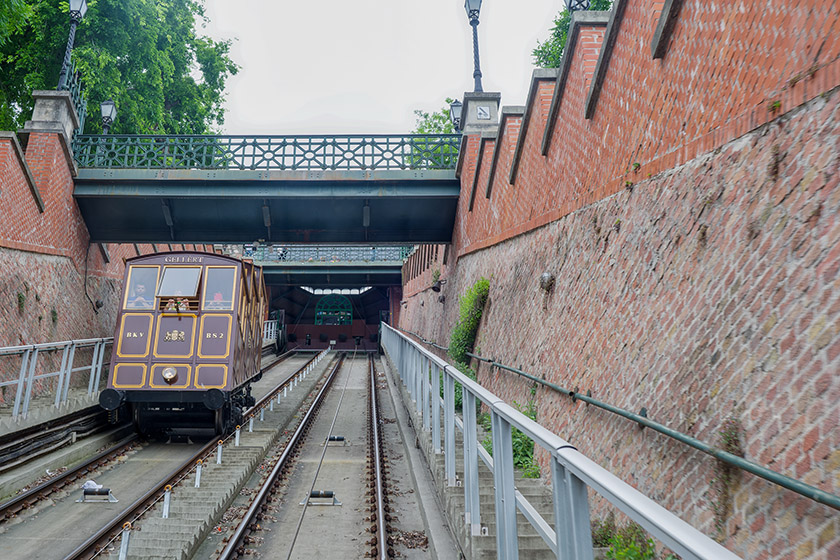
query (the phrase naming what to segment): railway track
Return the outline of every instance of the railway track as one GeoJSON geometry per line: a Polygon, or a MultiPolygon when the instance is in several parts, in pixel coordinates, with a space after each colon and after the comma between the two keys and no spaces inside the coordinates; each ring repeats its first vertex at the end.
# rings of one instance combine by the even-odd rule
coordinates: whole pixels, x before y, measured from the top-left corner
{"type": "Polygon", "coordinates": [[[376,376],[373,360],[368,357],[366,376],[353,358],[349,359],[343,389],[339,390],[332,381],[338,374],[341,363],[337,365],[300,424],[279,452],[271,470],[254,490],[246,511],[221,540],[222,544],[209,556],[225,560],[261,553],[280,558],[309,558],[323,555],[387,559],[396,556],[388,538],[390,513],[386,472],[380,426],[376,376]],[[336,520],[348,523],[347,509],[361,513],[355,523],[369,534],[363,543],[354,542],[357,531],[340,531],[336,520]],[[315,487],[337,482],[336,474],[351,478],[355,468],[359,468],[359,489],[355,494],[353,484],[340,483],[334,488],[315,487]],[[366,460],[357,453],[346,453],[347,445],[354,445],[358,439],[366,439],[366,460]],[[307,511],[327,506],[333,508],[336,513],[319,513],[315,519],[306,521],[307,511]],[[318,412],[330,412],[333,405],[335,409],[330,426],[324,430],[326,423],[318,412]],[[276,516],[279,503],[285,503],[284,515],[276,516]],[[327,391],[340,394],[327,403],[327,391]],[[336,456],[330,461],[326,456],[332,451],[336,456]],[[360,384],[367,390],[353,392],[360,384]],[[360,406],[367,414],[357,415],[360,406]],[[316,538],[302,538],[302,531],[308,536],[316,538]],[[271,524],[270,533],[264,531],[271,524]],[[303,490],[302,501],[298,495],[303,490]]]}
{"type": "MultiPolygon", "coordinates": [[[[25,530],[18,530],[25,525],[23,521],[33,517],[44,518],[60,514],[51,512],[56,508],[53,504],[64,504],[65,509],[69,491],[78,489],[79,483],[85,478],[92,477],[98,472],[101,477],[103,470],[113,468],[116,473],[128,455],[144,451],[144,444],[135,437],[130,437],[104,451],[83,464],[71,469],[0,505],[0,533],[4,533],[7,544],[13,547],[13,540],[18,534],[23,533],[22,539],[27,539],[25,530]],[[37,517],[28,511],[38,512],[37,517]],[[40,502],[44,503],[35,507],[40,502]]],[[[294,383],[298,373],[310,367],[316,356],[312,355],[311,360],[305,362],[294,372],[284,377],[275,389],[281,390],[284,384],[294,383]]],[[[290,357],[293,353],[287,353],[262,369],[266,372],[290,357]]],[[[55,558],[55,550],[50,553],[42,552],[42,556],[31,557],[55,558]]],[[[172,447],[172,450],[182,453],[191,446],[172,447]]],[[[268,374],[261,383],[264,385],[270,381],[268,374]]],[[[120,509],[124,508],[124,504],[119,504],[120,509]]],[[[109,504],[113,508],[118,504],[109,504]]],[[[266,402],[264,396],[261,402],[266,402]]],[[[0,556],[5,554],[0,550],[0,556]]],[[[166,447],[160,444],[159,448],[166,447]]]]}
{"type": "MultiPolygon", "coordinates": [[[[303,538],[280,537],[284,547],[290,545],[288,558],[305,558],[317,553],[311,538],[323,530],[342,536],[364,534],[344,544],[347,557],[365,556],[383,559],[394,557],[389,498],[388,464],[384,457],[374,361],[350,359],[341,367],[340,360],[331,361],[322,377],[312,375],[314,364],[307,362],[270,390],[248,412],[239,433],[192,448],[173,446],[168,451],[180,451],[186,458],[128,504],[93,506],[74,504],[76,509],[88,507],[114,511],[109,521],[88,532],[90,538],[59,558],[178,558],[201,557],[236,558],[262,547],[276,547],[276,540],[263,530],[269,524],[276,536],[287,535],[293,526],[303,538]],[[327,520],[333,514],[359,529],[346,530],[327,520]],[[335,467],[346,473],[352,484],[337,483],[335,467]],[[307,486],[304,498],[291,495],[294,488],[307,486]],[[285,503],[286,519],[277,519],[278,504],[285,503]],[[298,404],[282,398],[283,393],[297,395],[298,404]],[[153,549],[157,540],[165,552],[159,554],[153,549]],[[216,464],[218,449],[222,448],[222,465],[216,464]],[[194,525],[192,532],[184,530],[184,522],[194,525]],[[330,509],[322,504],[343,501],[330,509]],[[174,553],[182,536],[181,554],[174,553]],[[313,462],[311,455],[320,454],[320,460],[313,462]]],[[[59,499],[102,466],[122,462],[128,454],[144,451],[142,442],[127,440],[108,450],[61,481],[53,480],[9,505],[6,521],[13,520],[34,502],[52,496],[59,499]]],[[[0,534],[4,517],[0,508],[0,534]]]]}

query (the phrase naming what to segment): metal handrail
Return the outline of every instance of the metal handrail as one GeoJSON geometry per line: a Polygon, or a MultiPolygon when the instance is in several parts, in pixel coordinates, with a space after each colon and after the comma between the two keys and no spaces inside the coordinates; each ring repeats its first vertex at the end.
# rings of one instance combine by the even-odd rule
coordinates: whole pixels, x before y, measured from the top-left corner
{"type": "Polygon", "coordinates": [[[454,170],[457,164],[461,136],[457,134],[428,134],[424,135],[288,135],[284,136],[200,135],[77,135],[74,144],[74,156],[79,166],[85,168],[161,169],[286,170],[454,170]]]}
{"type": "Polygon", "coordinates": [[[685,558],[725,560],[739,557],[583,455],[567,442],[512,407],[468,377],[454,366],[427,350],[398,330],[382,324],[382,341],[423,418],[423,428],[435,432],[439,425],[438,375],[444,380],[444,432],[447,450],[444,454],[446,475],[449,483],[454,483],[454,383],[459,383],[464,393],[463,406],[465,515],[471,534],[480,533],[480,506],[478,486],[476,420],[476,397],[489,408],[493,425],[492,433],[497,533],[496,537],[498,558],[516,558],[518,547],[516,510],[521,508],[514,484],[512,448],[510,438],[511,428],[517,428],[550,453],[555,521],[554,531],[534,510],[525,515],[559,558],[592,558],[592,548],[587,487],[596,491],[676,553],[685,558]],[[533,524],[532,516],[539,517],[540,523],[533,524]]]}
{"type": "MultiPolygon", "coordinates": [[[[466,352],[467,356],[521,376],[541,385],[568,396],[573,400],[579,400],[635,422],[642,426],[647,427],[714,457],[727,464],[741,469],[834,509],[840,510],[840,496],[829,493],[801,481],[774,471],[747,459],[722,450],[698,439],[663,425],[644,416],[645,412],[637,414],[593,398],[590,395],[567,389],[518,369],[472,353],[466,352]]],[[[449,349],[424,338],[418,334],[410,331],[403,331],[419,339],[425,344],[444,351],[449,349]]]]}
{"type": "Polygon", "coordinates": [[[50,342],[0,348],[0,357],[9,357],[20,356],[20,366],[18,375],[15,379],[0,382],[0,387],[16,386],[12,414],[12,418],[27,417],[36,381],[57,377],[54,404],[56,409],[68,400],[71,378],[74,373],[82,371],[89,371],[87,395],[98,394],[106,347],[113,344],[114,337],[82,339],[59,342],[50,342]],[[57,371],[36,374],[38,357],[41,353],[62,351],[61,363],[57,371]],[[90,365],[74,367],[74,362],[77,350],[93,347],[90,365]]]}
{"type": "Polygon", "coordinates": [[[68,341],[56,342],[39,343],[28,345],[4,347],[0,348],[0,356],[21,354],[28,350],[32,350],[36,349],[43,350],[54,350],[63,349],[66,345],[71,343],[75,344],[77,348],[91,346],[101,342],[109,343],[113,343],[113,337],[82,339],[68,341]]]}

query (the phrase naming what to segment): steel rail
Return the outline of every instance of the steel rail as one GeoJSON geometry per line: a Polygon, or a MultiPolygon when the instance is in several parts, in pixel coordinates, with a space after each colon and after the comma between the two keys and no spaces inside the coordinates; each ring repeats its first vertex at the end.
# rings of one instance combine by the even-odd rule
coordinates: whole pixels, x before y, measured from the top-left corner
{"type": "Polygon", "coordinates": [[[295,431],[290,438],[283,451],[265,481],[262,485],[235,531],[228,541],[227,545],[218,558],[222,560],[228,560],[239,556],[239,548],[242,540],[251,533],[251,528],[271,491],[271,489],[279,477],[289,458],[302,439],[323,400],[344,360],[343,354],[338,360],[295,431]]]}
{"type": "MultiPolygon", "coordinates": [[[[218,440],[212,439],[180,466],[176,468],[149,490],[131,504],[93,535],[86,540],[68,555],[64,560],[88,559],[96,557],[104,546],[113,541],[120,532],[125,523],[133,524],[150,508],[161,499],[163,489],[168,485],[174,486],[188,475],[195,467],[197,461],[204,459],[214,451],[218,444],[218,440]]],[[[317,355],[315,355],[293,374],[285,379],[267,394],[274,396],[285,385],[293,381],[294,376],[298,374],[314,360],[317,355]]],[[[245,418],[268,400],[264,398],[244,413],[245,418]]],[[[273,362],[271,368],[287,358],[289,353],[285,353],[280,359],[273,362]]],[[[220,441],[228,441],[234,434],[230,434],[220,441]]],[[[270,368],[262,368],[262,372],[270,368]]]]}
{"type": "Polygon", "coordinates": [[[16,496],[0,505],[0,520],[5,519],[21,510],[26,508],[37,499],[38,495],[49,488],[74,479],[80,474],[86,473],[98,466],[101,461],[110,455],[135,442],[138,438],[137,434],[132,434],[111,447],[98,454],[90,460],[85,463],[67,471],[27,491],[16,496]]]}
{"type": "Polygon", "coordinates": [[[379,412],[377,404],[376,375],[373,358],[369,356],[371,403],[372,444],[374,453],[376,506],[376,530],[378,557],[381,560],[387,560],[387,540],[385,520],[383,478],[382,458],[380,445],[379,422],[379,412]]]}
{"type": "MultiPolygon", "coordinates": [[[[516,374],[570,397],[573,401],[579,400],[625,418],[656,431],[709,455],[729,465],[734,466],[831,508],[840,510],[840,497],[783,474],[779,473],[747,459],[728,452],[688,435],[668,427],[643,416],[598,400],[577,391],[567,389],[521,370],[475,354],[467,352],[467,356],[516,374]]],[[[417,338],[425,344],[447,351],[448,349],[426,339],[414,332],[398,329],[417,338]]]]}

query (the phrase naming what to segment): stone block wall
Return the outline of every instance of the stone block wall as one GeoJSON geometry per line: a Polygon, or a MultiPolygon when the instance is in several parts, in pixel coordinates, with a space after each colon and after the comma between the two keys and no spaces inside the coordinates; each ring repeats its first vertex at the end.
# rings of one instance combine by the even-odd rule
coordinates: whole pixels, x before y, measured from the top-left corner
{"type": "MultiPolygon", "coordinates": [[[[683,1],[664,59],[652,59],[649,47],[657,22],[655,2],[627,0],[603,31],[603,45],[612,45],[607,69],[588,68],[582,41],[590,29],[581,22],[569,68],[549,89],[541,83],[528,99],[531,122],[524,123],[517,171],[511,175],[504,144],[489,199],[479,187],[471,212],[468,205],[475,172],[486,187],[492,152],[483,154],[481,169],[474,170],[479,138],[469,137],[461,166],[462,191],[449,263],[408,260],[400,326],[446,346],[457,315],[458,298],[481,276],[490,278],[490,298],[477,340],[478,353],[637,413],[643,406],[651,419],[717,446],[729,420],[741,426],[743,454],[750,460],[840,496],[840,220],[840,89],[838,18],[828,2],[766,4],[683,1]],[[443,270],[445,302],[429,289],[434,269],[443,270]],[[552,292],[541,292],[538,277],[546,271],[557,278],[552,292]],[[584,116],[600,71],[603,76],[591,119],[584,116]],[[556,114],[549,127],[546,95],[552,96],[556,114]],[[543,133],[550,130],[543,155],[543,133]]],[[[807,558],[825,560],[840,557],[839,512],[743,472],[731,488],[732,506],[720,530],[716,526],[715,459],[609,413],[537,387],[513,375],[479,365],[479,381],[509,402],[537,400],[539,421],[577,446],[581,451],[746,559],[807,558]]],[[[595,501],[595,515],[604,514],[603,504],[595,501]]]]}

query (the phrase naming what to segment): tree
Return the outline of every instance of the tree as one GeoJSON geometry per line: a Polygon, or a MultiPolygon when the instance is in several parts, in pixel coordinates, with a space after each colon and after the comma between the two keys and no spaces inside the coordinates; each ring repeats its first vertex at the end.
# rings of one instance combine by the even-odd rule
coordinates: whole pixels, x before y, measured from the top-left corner
{"type": "Polygon", "coordinates": [[[455,133],[454,126],[450,118],[449,107],[454,100],[447,97],[445,100],[445,106],[439,111],[431,113],[420,110],[414,110],[416,121],[416,128],[410,133],[415,134],[451,134],[455,133]]]}
{"type": "Polygon", "coordinates": [[[20,31],[23,27],[31,14],[31,7],[26,4],[24,0],[5,0],[0,5],[0,46],[4,45],[10,36],[20,31]]]}
{"type": "MultiPolygon", "coordinates": [[[[562,60],[562,55],[565,45],[567,37],[567,33],[571,22],[571,13],[567,10],[560,11],[554,21],[554,26],[550,31],[550,36],[546,41],[538,44],[536,48],[532,51],[532,55],[534,63],[537,67],[546,68],[555,68],[559,67],[562,60]]],[[[612,0],[592,0],[590,6],[590,10],[597,11],[606,11],[611,9],[612,4],[612,0]]]]}
{"type": "MultiPolygon", "coordinates": [[[[229,58],[229,42],[218,42],[196,34],[196,22],[204,21],[203,0],[89,0],[87,15],[78,26],[73,57],[82,76],[91,114],[98,115],[99,102],[109,98],[115,99],[119,112],[111,133],[156,134],[203,134],[224,123],[223,94],[227,78],[239,69],[229,58]]],[[[24,0],[31,12],[25,26],[0,47],[0,130],[19,129],[32,113],[31,91],[38,89],[55,89],[69,31],[68,3],[51,0],[24,0]]],[[[102,131],[99,118],[88,118],[84,132],[91,133],[102,131]]]]}
{"type": "Polygon", "coordinates": [[[456,133],[449,112],[449,105],[455,100],[446,97],[444,107],[439,111],[430,113],[420,110],[415,110],[416,122],[416,128],[410,133],[416,135],[429,135],[429,138],[418,138],[413,140],[410,153],[407,158],[407,164],[409,168],[437,168],[451,166],[457,161],[457,155],[458,147],[456,142],[450,139],[442,140],[437,136],[456,133]]]}

